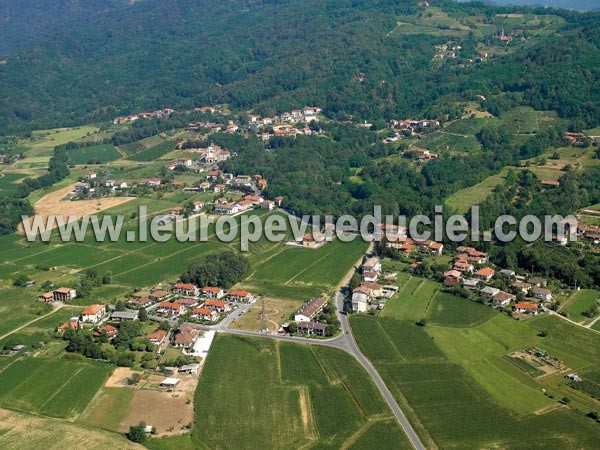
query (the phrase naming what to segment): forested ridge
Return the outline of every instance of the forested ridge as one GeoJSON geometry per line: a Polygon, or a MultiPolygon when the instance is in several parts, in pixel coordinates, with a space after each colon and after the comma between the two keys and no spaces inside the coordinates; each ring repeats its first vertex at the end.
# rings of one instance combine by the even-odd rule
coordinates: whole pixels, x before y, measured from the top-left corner
{"type": "Polygon", "coordinates": [[[561,116],[578,121],[583,126],[596,126],[599,119],[599,13],[580,14],[575,12],[539,9],[502,8],[475,3],[460,4],[445,0],[435,2],[450,18],[470,16],[493,18],[499,12],[524,11],[532,14],[560,16],[564,22],[559,32],[541,36],[519,50],[503,54],[485,64],[462,67],[459,63],[476,56],[476,28],[457,39],[463,46],[460,61],[435,62],[433,46],[448,41],[448,36],[418,33],[404,34],[394,32],[400,18],[421,14],[416,0],[310,0],[300,3],[287,0],[242,1],[192,0],[148,0],[102,15],[95,23],[61,31],[26,49],[5,55],[0,66],[0,132],[10,133],[26,129],[71,125],[108,120],[119,114],[166,107],[187,108],[207,104],[226,104],[235,110],[252,110],[265,116],[307,105],[321,105],[329,117],[371,120],[418,115],[436,117],[446,114],[453,102],[481,94],[488,96],[490,110],[494,113],[519,105],[529,105],[541,110],[557,110],[561,116]]]}

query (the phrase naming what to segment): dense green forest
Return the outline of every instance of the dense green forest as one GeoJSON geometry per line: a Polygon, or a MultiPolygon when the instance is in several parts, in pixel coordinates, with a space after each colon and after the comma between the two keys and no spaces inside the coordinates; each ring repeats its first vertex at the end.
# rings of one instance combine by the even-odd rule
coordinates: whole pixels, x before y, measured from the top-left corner
{"type": "Polygon", "coordinates": [[[126,0],[80,0],[58,1],[36,0],[0,0],[0,55],[36,42],[53,33],[60,32],[89,24],[106,14],[128,6],[133,2],[126,0]]]}
{"type": "Polygon", "coordinates": [[[596,126],[600,116],[599,83],[600,32],[597,13],[582,14],[555,10],[493,7],[477,3],[456,3],[446,0],[434,2],[453,21],[469,16],[484,17],[486,27],[466,24],[456,31],[443,24],[433,33],[395,33],[399,20],[413,20],[424,13],[415,0],[309,0],[300,4],[289,0],[242,1],[192,0],[145,0],[128,8],[101,16],[95,23],[55,33],[32,47],[6,55],[0,67],[0,132],[5,134],[25,129],[72,125],[110,119],[119,114],[163,107],[188,108],[204,104],[227,104],[236,109],[253,109],[264,116],[307,105],[321,105],[329,117],[373,120],[421,114],[439,118],[457,100],[472,99],[476,93],[488,97],[490,110],[494,113],[519,105],[529,105],[541,110],[551,109],[583,126],[596,126]],[[496,13],[518,11],[561,18],[560,32],[541,34],[515,51],[502,53],[485,64],[464,66],[467,59],[476,56],[476,43],[491,40],[500,27],[492,26],[496,13]],[[460,60],[435,62],[433,46],[447,42],[450,37],[462,44],[460,60]]]}

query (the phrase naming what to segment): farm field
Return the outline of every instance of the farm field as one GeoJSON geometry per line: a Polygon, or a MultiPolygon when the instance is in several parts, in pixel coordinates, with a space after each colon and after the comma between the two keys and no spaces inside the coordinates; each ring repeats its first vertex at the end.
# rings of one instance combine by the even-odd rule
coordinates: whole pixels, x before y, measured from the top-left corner
{"type": "Polygon", "coordinates": [[[143,150],[133,155],[128,157],[129,160],[136,161],[153,161],[159,158],[168,153],[174,149],[177,142],[176,140],[168,140],[143,150]]]}
{"type": "Polygon", "coordinates": [[[58,450],[68,448],[79,448],[85,441],[85,448],[92,450],[103,450],[107,448],[117,448],[125,450],[134,449],[143,449],[143,446],[128,441],[124,436],[94,428],[57,420],[11,411],[4,409],[0,409],[0,448],[8,450],[36,450],[43,448],[50,450],[58,450]]]}
{"type": "Polygon", "coordinates": [[[74,165],[95,164],[99,164],[113,161],[117,159],[121,158],[121,154],[115,149],[114,145],[108,144],[101,144],[92,146],[68,150],[68,163],[74,165]]]}
{"type": "Polygon", "coordinates": [[[288,247],[283,249],[277,254],[260,265],[253,274],[248,277],[244,284],[261,286],[265,295],[282,298],[290,298],[296,288],[309,288],[316,296],[325,291],[333,290],[364,253],[368,245],[359,238],[350,243],[344,243],[338,240],[334,240],[317,249],[294,248],[288,247]],[[285,290],[290,289],[287,295],[285,290]]]}
{"type": "Polygon", "coordinates": [[[501,184],[505,181],[507,171],[511,169],[505,168],[501,173],[487,177],[485,180],[473,186],[462,189],[449,196],[445,201],[446,206],[450,208],[458,214],[466,214],[472,205],[477,205],[485,200],[492,192],[495,187],[501,184]]]}
{"type": "Polygon", "coordinates": [[[49,359],[37,358],[29,358],[14,362],[0,373],[0,405],[7,407],[33,412],[54,417],[72,419],[77,418],[85,408],[102,384],[112,371],[112,367],[106,365],[49,359]]]}
{"type": "Polygon", "coordinates": [[[47,148],[52,149],[56,146],[65,144],[71,141],[74,141],[84,137],[90,134],[96,133],[99,129],[94,126],[82,126],[74,128],[63,128],[47,130],[39,130],[33,132],[33,139],[30,141],[24,141],[22,144],[33,148],[47,148]]]}
{"type": "Polygon", "coordinates": [[[397,294],[389,300],[380,315],[384,317],[402,318],[415,321],[425,317],[430,304],[440,286],[436,283],[420,278],[410,276],[406,282],[400,285],[400,288],[397,294]]]}
{"type": "MultiPolygon", "coordinates": [[[[371,426],[371,420],[390,417],[390,412],[366,373],[349,354],[333,349],[277,342],[265,339],[218,335],[207,359],[196,395],[196,423],[193,438],[197,446],[206,446],[210,448],[297,448],[309,444],[324,448],[342,448],[357,431],[371,426]],[[249,408],[253,413],[251,417],[247,413],[249,408]],[[234,428],[226,423],[236,423],[234,428]],[[239,367],[247,368],[240,372],[239,367]]],[[[367,434],[366,438],[378,448],[380,440],[394,441],[394,448],[410,448],[395,423],[387,426],[390,436],[367,434]]]]}
{"type": "Polygon", "coordinates": [[[9,195],[14,192],[18,189],[20,180],[24,179],[27,175],[19,173],[4,173],[0,175],[0,193],[3,195],[9,195]]]}
{"type": "MultiPolygon", "coordinates": [[[[507,317],[498,316],[477,327],[468,329],[432,326],[418,327],[412,323],[395,319],[376,319],[364,316],[351,317],[351,323],[361,350],[374,364],[390,389],[401,405],[410,406],[409,417],[427,446],[435,445],[441,448],[563,448],[566,442],[577,448],[591,448],[600,436],[600,432],[592,421],[577,413],[561,408],[540,414],[529,413],[550,403],[558,406],[556,400],[547,399],[526,377],[501,361],[495,362],[491,354],[507,350],[489,334],[499,329],[499,341],[510,339],[514,345],[529,336],[536,337],[535,327],[543,325],[538,323],[533,326],[513,321],[507,317]],[[496,388],[502,390],[512,386],[524,396],[509,409],[489,393],[490,384],[503,378],[513,381],[496,388]],[[544,435],[531,434],[531,429],[545,429],[544,435]],[[479,381],[487,376],[488,385],[484,387],[479,381]],[[481,372],[479,380],[472,374],[481,372]],[[502,322],[487,326],[501,318],[502,322]]],[[[576,331],[577,337],[571,337],[569,341],[590,346],[588,333],[583,337],[576,331]]],[[[543,341],[554,347],[564,335],[564,327],[552,342],[543,341]]],[[[511,393],[513,399],[517,398],[517,393],[511,393]]],[[[553,348],[550,352],[558,354],[553,348]]]]}
{"type": "Polygon", "coordinates": [[[585,289],[573,294],[562,306],[560,310],[566,312],[571,320],[581,323],[588,321],[590,319],[582,315],[598,302],[600,298],[600,291],[585,289]]]}
{"type": "Polygon", "coordinates": [[[427,318],[432,324],[453,327],[470,327],[484,322],[498,314],[493,309],[487,306],[446,293],[438,293],[433,300],[429,309],[427,318]]]}

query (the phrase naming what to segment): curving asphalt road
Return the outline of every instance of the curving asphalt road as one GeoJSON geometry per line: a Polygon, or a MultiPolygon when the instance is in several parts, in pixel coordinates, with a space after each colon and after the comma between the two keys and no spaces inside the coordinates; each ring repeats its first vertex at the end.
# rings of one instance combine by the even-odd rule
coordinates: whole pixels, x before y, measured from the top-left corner
{"type": "Polygon", "coordinates": [[[341,324],[342,332],[339,336],[329,339],[315,339],[268,334],[263,333],[240,330],[229,329],[224,326],[207,326],[206,329],[215,329],[219,332],[236,335],[259,337],[263,337],[302,344],[319,345],[337,348],[347,352],[356,358],[359,362],[367,371],[384,398],[402,428],[415,449],[420,450],[425,450],[425,447],[383,380],[375,368],[359,349],[354,338],[350,324],[347,315],[340,313],[343,309],[344,299],[344,295],[339,291],[335,298],[337,310],[337,314],[341,324]]]}

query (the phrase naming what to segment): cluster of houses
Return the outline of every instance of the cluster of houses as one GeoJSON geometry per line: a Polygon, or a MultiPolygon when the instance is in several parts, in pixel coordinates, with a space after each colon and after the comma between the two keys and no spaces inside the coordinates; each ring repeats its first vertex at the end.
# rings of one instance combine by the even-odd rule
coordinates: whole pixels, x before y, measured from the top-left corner
{"type": "Polygon", "coordinates": [[[415,148],[404,150],[402,153],[403,156],[412,159],[425,163],[432,160],[437,158],[438,154],[430,151],[430,150],[423,148],[415,147],[415,148]]]}
{"type": "Polygon", "coordinates": [[[136,114],[125,116],[121,116],[117,117],[113,120],[113,124],[117,124],[130,123],[136,121],[140,119],[150,119],[157,118],[168,117],[177,111],[173,109],[169,108],[158,110],[150,112],[144,112],[136,114]]]}
{"type": "Polygon", "coordinates": [[[243,212],[258,206],[262,209],[270,211],[274,209],[277,206],[281,206],[283,201],[283,197],[279,196],[274,199],[276,200],[266,200],[261,196],[247,195],[241,200],[236,202],[232,202],[223,197],[216,200],[214,206],[214,211],[216,214],[227,215],[232,215],[243,212]]]}
{"type": "Polygon", "coordinates": [[[366,312],[374,308],[379,309],[383,309],[386,300],[390,298],[399,289],[395,286],[389,285],[382,285],[378,283],[382,273],[381,261],[376,257],[371,257],[364,261],[360,268],[361,274],[361,284],[352,291],[352,311],[356,313],[366,312]]]}
{"type": "Polygon", "coordinates": [[[327,324],[314,321],[314,318],[321,313],[327,304],[327,299],[320,297],[311,299],[295,312],[294,319],[297,323],[297,332],[308,336],[312,335],[317,336],[325,336],[326,332],[327,324]]]}
{"type": "Polygon", "coordinates": [[[458,53],[462,48],[461,46],[453,43],[447,43],[449,44],[436,45],[433,47],[435,52],[434,59],[438,59],[455,58],[457,57],[458,53]]]}
{"type": "Polygon", "coordinates": [[[459,246],[453,261],[453,268],[444,274],[445,283],[453,285],[461,285],[468,289],[478,291],[481,296],[487,298],[493,307],[505,308],[514,302],[513,307],[514,312],[518,314],[537,314],[540,309],[540,303],[552,301],[552,291],[546,288],[546,281],[539,277],[532,277],[528,278],[518,275],[512,270],[504,269],[497,271],[501,276],[513,280],[508,293],[488,284],[496,274],[496,270],[485,265],[488,261],[488,255],[471,247],[459,246]],[[525,296],[524,301],[517,301],[517,295],[520,297],[525,296]]]}
{"type": "Polygon", "coordinates": [[[166,291],[154,291],[147,297],[134,300],[130,302],[133,307],[144,308],[158,303],[154,312],[166,318],[175,318],[185,315],[192,319],[211,322],[216,322],[232,310],[232,303],[253,303],[257,300],[254,295],[244,290],[234,289],[226,293],[222,288],[209,286],[200,288],[191,283],[177,283],[170,293],[166,291]]]}

